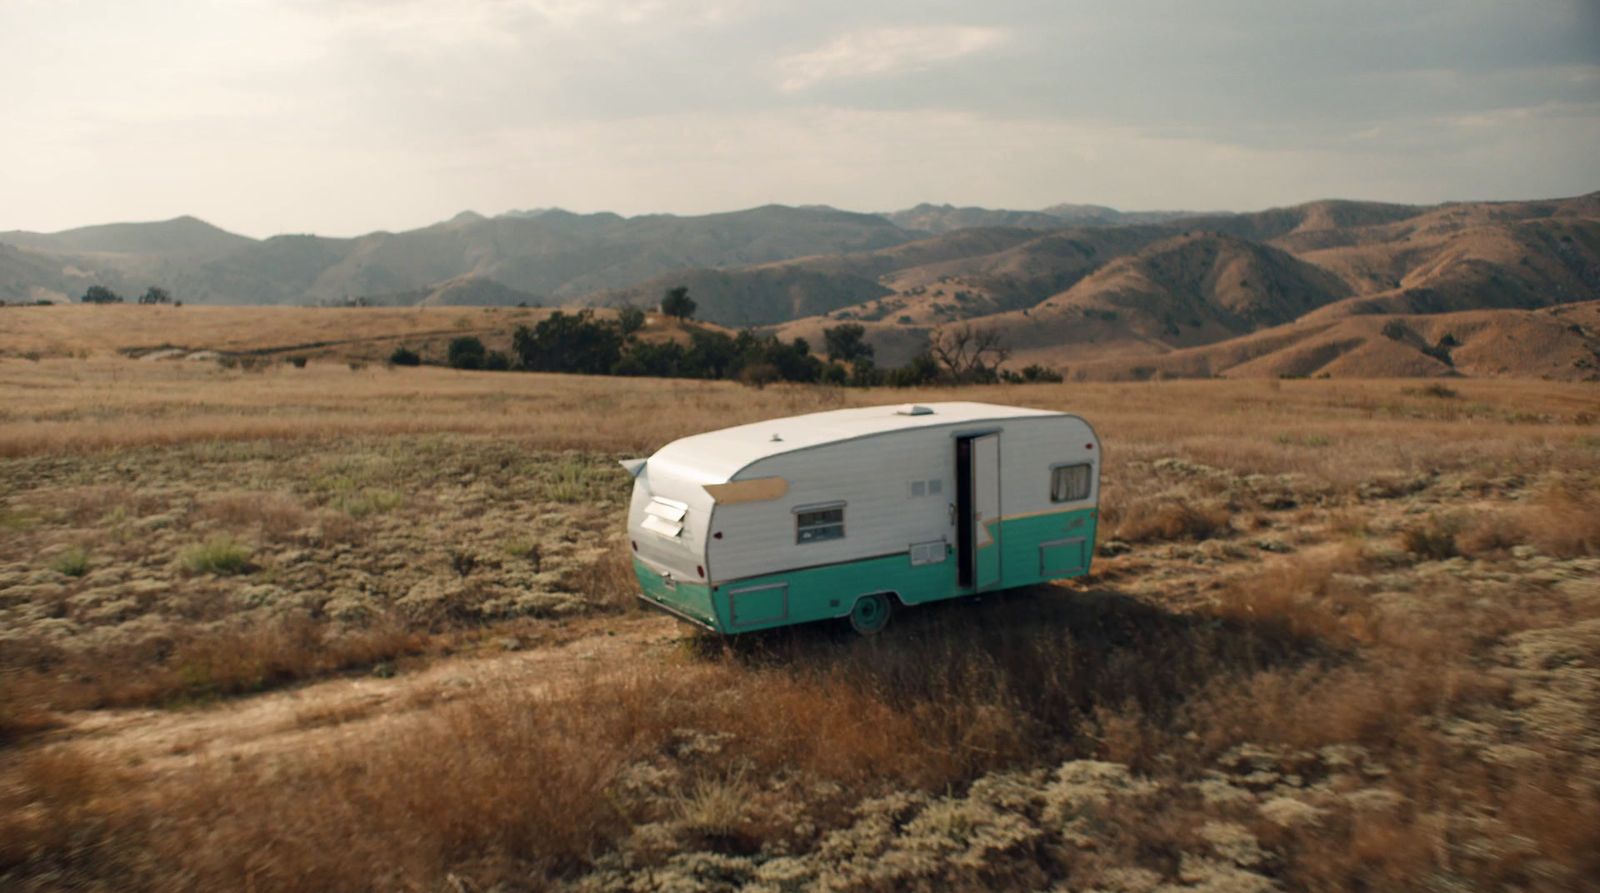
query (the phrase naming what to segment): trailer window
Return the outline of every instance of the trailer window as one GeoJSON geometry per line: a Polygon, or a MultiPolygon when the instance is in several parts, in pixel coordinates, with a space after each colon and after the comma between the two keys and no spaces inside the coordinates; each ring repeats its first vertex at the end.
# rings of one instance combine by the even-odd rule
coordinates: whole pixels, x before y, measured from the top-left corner
{"type": "Polygon", "coordinates": [[[1051,484],[1051,501],[1057,503],[1083,500],[1089,498],[1091,487],[1091,463],[1057,466],[1052,469],[1051,484]]]}
{"type": "Polygon", "coordinates": [[[807,507],[796,511],[796,542],[800,544],[844,538],[844,508],[843,504],[824,507],[807,507]]]}

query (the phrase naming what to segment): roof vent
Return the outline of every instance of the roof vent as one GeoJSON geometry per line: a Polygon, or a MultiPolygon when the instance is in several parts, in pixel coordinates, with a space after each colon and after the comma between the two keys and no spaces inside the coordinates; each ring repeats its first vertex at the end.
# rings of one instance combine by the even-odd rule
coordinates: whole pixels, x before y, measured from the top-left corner
{"type": "Polygon", "coordinates": [[[916,416],[933,414],[933,409],[927,406],[916,404],[905,404],[896,410],[896,414],[907,416],[916,416]]]}

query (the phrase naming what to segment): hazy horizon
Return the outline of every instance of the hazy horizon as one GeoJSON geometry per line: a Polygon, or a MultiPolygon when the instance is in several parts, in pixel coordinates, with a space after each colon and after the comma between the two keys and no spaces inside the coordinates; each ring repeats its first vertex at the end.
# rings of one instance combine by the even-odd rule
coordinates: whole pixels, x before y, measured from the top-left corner
{"type": "MultiPolygon", "coordinates": [[[[1249,213],[1327,200],[1385,203],[1386,199],[1343,196],[1319,196],[1285,204],[1250,208],[1134,208],[1106,206],[1099,203],[1062,201],[1031,208],[1026,208],[934,202],[921,202],[891,209],[859,209],[812,203],[789,204],[777,202],[692,212],[648,211],[626,214],[607,208],[584,210],[562,207],[523,208],[511,207],[492,212],[469,208],[412,226],[389,226],[353,232],[327,232],[309,229],[295,229],[255,234],[196,214],[181,214],[165,218],[104,220],[72,225],[53,230],[40,230],[15,226],[0,226],[0,230],[48,234],[106,225],[153,224],[192,218],[230,233],[260,239],[283,235],[313,235],[331,238],[351,238],[383,232],[401,232],[449,222],[460,215],[470,213],[489,218],[538,212],[563,212],[577,215],[616,214],[626,219],[656,216],[693,217],[735,213],[771,206],[798,208],[824,208],[849,213],[881,216],[912,209],[920,204],[999,211],[1037,212],[1049,207],[1068,204],[1109,207],[1123,213],[1192,212],[1197,215],[1249,213]]],[[[1500,199],[1474,198],[1449,198],[1434,202],[1401,203],[1425,206],[1443,204],[1463,204],[1484,201],[1535,201],[1574,198],[1588,193],[1577,193],[1569,195],[1519,196],[1500,199]]]]}
{"type": "Polygon", "coordinates": [[[104,223],[193,216],[246,236],[309,232],[338,237],[427,226],[470,208],[488,216],[524,208],[696,215],[781,203],[883,213],[925,203],[1031,210],[1065,202],[1133,209],[1253,210],[1327,198],[1413,203],[1565,197],[1600,189],[1600,14],[1583,0],[1362,2],[1326,8],[1234,1],[1197,7],[1172,1],[1134,3],[863,4],[576,0],[258,0],[143,2],[16,0],[0,7],[0,72],[13,87],[6,106],[14,138],[0,145],[1,228],[46,232],[104,223]]]}

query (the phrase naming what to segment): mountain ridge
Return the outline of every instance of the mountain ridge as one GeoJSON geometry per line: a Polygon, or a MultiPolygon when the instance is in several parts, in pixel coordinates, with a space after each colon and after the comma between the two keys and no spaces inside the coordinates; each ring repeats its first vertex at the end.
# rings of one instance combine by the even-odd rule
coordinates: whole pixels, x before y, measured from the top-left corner
{"type": "MultiPolygon", "coordinates": [[[[0,233],[0,300],[70,300],[90,283],[106,284],[131,296],[153,283],[190,302],[423,305],[650,306],[669,288],[687,285],[709,323],[766,329],[820,343],[821,330],[847,320],[862,324],[884,363],[903,362],[939,328],[969,322],[998,330],[1019,361],[1116,374],[1117,364],[1212,348],[1272,331],[1280,334],[1248,342],[1345,357],[1335,371],[1359,368],[1440,371],[1389,343],[1372,340],[1367,318],[1503,311],[1530,333],[1522,312],[1600,299],[1600,191],[1564,199],[1414,205],[1330,199],[1252,212],[1165,217],[1182,212],[1121,212],[1087,204],[1024,212],[925,204],[883,216],[816,206],[769,205],[708,215],[578,213],[552,208],[485,216],[468,210],[423,228],[342,238],[292,234],[252,240],[188,216],[149,224],[111,224],[50,233],[0,233]],[[1353,353],[1308,340],[1303,333],[1319,325],[1364,348],[1353,353]]],[[[1306,362],[1252,356],[1250,368],[1301,369],[1306,362]]],[[[1173,359],[1173,374],[1194,366],[1173,359]]]]}

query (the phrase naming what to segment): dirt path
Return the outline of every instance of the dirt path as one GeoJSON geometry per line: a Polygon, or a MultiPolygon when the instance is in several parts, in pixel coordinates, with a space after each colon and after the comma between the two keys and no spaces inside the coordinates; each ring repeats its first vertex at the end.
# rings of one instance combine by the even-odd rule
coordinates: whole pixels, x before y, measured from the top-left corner
{"type": "Polygon", "coordinates": [[[655,615],[592,620],[592,629],[563,644],[531,648],[487,657],[446,658],[393,678],[344,677],[192,709],[172,710],[141,709],[84,711],[67,717],[66,725],[40,744],[70,744],[113,767],[157,774],[179,771],[204,763],[252,761],[282,753],[338,745],[376,735],[408,715],[496,685],[543,689],[611,673],[627,672],[657,660],[690,631],[673,619],[655,615]]]}

